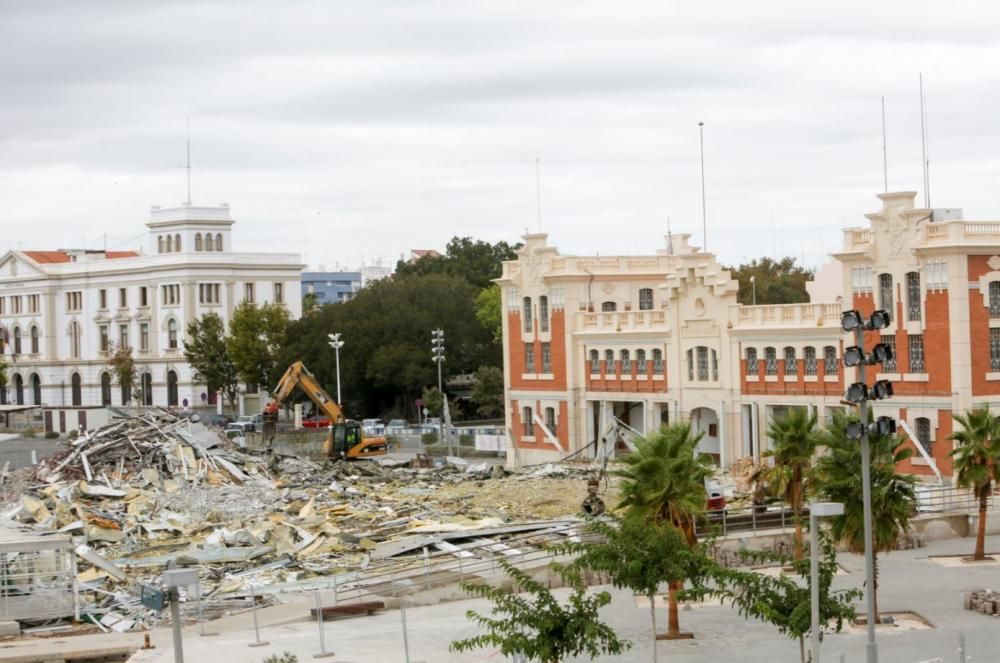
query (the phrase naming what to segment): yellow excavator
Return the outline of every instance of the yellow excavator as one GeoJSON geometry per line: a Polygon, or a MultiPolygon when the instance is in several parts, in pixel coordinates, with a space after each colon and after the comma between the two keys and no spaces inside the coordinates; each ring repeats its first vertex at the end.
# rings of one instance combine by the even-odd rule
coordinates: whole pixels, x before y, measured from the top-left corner
{"type": "Polygon", "coordinates": [[[330,420],[330,432],[323,449],[326,456],[341,459],[354,459],[384,455],[387,453],[387,443],[385,437],[365,437],[362,427],[358,422],[345,419],[339,405],[331,398],[301,361],[297,361],[290,366],[279,381],[271,401],[265,408],[263,414],[263,436],[269,442],[275,437],[278,414],[281,407],[297,386],[313,401],[319,411],[330,420]]]}

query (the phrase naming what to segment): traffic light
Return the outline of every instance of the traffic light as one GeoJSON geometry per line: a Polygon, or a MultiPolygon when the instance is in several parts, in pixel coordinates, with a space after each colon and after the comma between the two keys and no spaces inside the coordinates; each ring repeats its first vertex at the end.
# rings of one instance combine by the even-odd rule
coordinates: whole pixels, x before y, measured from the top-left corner
{"type": "MultiPolygon", "coordinates": [[[[842,312],[841,325],[843,332],[855,333],[855,344],[845,348],[843,355],[844,365],[848,367],[858,367],[860,380],[848,386],[845,393],[844,400],[852,404],[861,406],[869,401],[889,399],[893,396],[893,384],[887,380],[878,380],[869,388],[864,379],[864,368],[868,365],[877,365],[892,361],[894,357],[893,347],[885,343],[878,343],[873,346],[870,353],[866,353],[864,346],[864,331],[872,331],[886,329],[891,323],[891,314],[885,310],[874,310],[866,321],[858,310],[853,309],[842,312]]],[[[866,434],[877,435],[895,435],[896,423],[891,417],[881,416],[869,424],[858,421],[852,421],[846,425],[845,432],[848,438],[854,440],[862,439],[866,434]]],[[[866,411],[862,406],[863,417],[866,411]]]]}

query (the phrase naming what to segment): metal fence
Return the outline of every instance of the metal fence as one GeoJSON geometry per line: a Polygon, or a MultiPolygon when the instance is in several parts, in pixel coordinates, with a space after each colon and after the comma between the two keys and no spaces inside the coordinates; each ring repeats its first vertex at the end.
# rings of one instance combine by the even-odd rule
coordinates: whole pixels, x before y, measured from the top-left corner
{"type": "MultiPolygon", "coordinates": [[[[926,513],[941,512],[959,512],[963,513],[978,512],[980,501],[971,490],[952,486],[918,485],[916,489],[918,512],[926,513]]],[[[991,494],[987,500],[987,508],[991,510],[995,507],[993,496],[991,494]]]]}

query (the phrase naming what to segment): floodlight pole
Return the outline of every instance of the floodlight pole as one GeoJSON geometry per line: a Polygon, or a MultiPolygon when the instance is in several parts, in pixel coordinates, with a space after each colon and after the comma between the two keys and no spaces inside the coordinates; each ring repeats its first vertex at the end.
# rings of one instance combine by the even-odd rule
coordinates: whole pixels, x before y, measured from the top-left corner
{"type": "MultiPolygon", "coordinates": [[[[863,491],[863,518],[865,550],[867,631],[866,656],[867,663],[878,663],[877,645],[875,639],[875,599],[871,491],[870,449],[868,435],[868,406],[867,399],[862,399],[859,405],[859,414],[862,431],[861,438],[862,483],[863,491]]],[[[858,374],[859,382],[866,384],[864,352],[864,324],[855,329],[856,345],[862,349],[862,360],[858,365],[858,374]]]]}

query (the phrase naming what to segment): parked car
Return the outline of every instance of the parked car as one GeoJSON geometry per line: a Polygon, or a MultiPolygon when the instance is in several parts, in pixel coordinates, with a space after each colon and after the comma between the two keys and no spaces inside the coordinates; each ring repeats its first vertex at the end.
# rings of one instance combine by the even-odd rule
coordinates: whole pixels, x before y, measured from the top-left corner
{"type": "Polygon", "coordinates": [[[238,430],[244,433],[249,432],[256,432],[262,429],[263,423],[263,418],[262,414],[255,414],[253,415],[242,415],[234,422],[229,423],[226,430],[238,430]]]}
{"type": "Polygon", "coordinates": [[[323,415],[314,415],[303,419],[302,424],[304,428],[327,428],[332,424],[329,418],[323,415]]]}
{"type": "Polygon", "coordinates": [[[368,419],[363,419],[361,423],[363,428],[374,428],[383,427],[383,423],[380,419],[374,418],[370,418],[368,419]]]}
{"type": "Polygon", "coordinates": [[[389,421],[386,427],[386,432],[390,434],[403,434],[410,426],[406,420],[400,419],[394,419],[389,421]]]}
{"type": "Polygon", "coordinates": [[[233,422],[233,418],[231,416],[223,414],[213,414],[206,417],[204,421],[206,425],[222,428],[226,428],[229,424],[233,422]]]}

